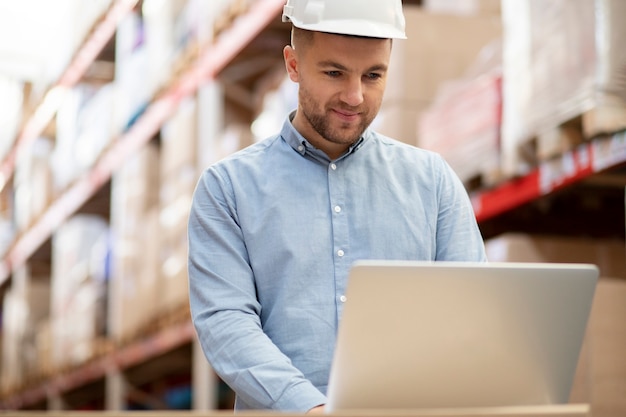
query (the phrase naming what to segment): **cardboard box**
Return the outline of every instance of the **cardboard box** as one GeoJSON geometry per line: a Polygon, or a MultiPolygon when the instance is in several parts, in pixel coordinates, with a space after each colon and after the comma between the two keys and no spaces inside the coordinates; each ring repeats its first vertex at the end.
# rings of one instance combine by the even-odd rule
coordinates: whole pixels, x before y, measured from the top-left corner
{"type": "Polygon", "coordinates": [[[438,89],[442,81],[459,78],[476,58],[482,48],[492,41],[501,37],[502,31],[501,19],[497,16],[464,16],[428,13],[418,7],[405,5],[406,31],[408,40],[394,40],[385,96],[385,101],[419,104],[432,102],[438,89]]]}
{"type": "Polygon", "coordinates": [[[626,415],[626,327],[623,322],[626,315],[626,248],[623,240],[614,240],[534,236],[519,234],[506,234],[486,242],[487,254],[490,261],[519,262],[558,262],[591,263],[597,264],[603,277],[599,279],[575,378],[569,402],[591,404],[591,414],[595,417],[610,417],[626,415]]]}
{"type": "Polygon", "coordinates": [[[601,239],[549,236],[528,235],[520,233],[507,233],[485,241],[488,260],[492,261],[513,262],[551,262],[574,263],[592,263],[599,267],[601,276],[608,276],[626,278],[626,247],[623,240],[615,239],[601,239]]]}
{"type": "Polygon", "coordinates": [[[613,417],[626,415],[626,326],[624,326],[624,317],[626,317],[626,280],[611,278],[601,278],[598,283],[590,317],[571,396],[569,402],[578,403],[589,403],[591,407],[591,414],[595,417],[613,417]]]}
{"type": "Polygon", "coordinates": [[[413,102],[405,103],[388,101],[383,104],[377,116],[372,123],[371,128],[379,133],[408,144],[415,146],[420,146],[420,142],[418,134],[417,122],[427,107],[425,103],[413,102]]]}

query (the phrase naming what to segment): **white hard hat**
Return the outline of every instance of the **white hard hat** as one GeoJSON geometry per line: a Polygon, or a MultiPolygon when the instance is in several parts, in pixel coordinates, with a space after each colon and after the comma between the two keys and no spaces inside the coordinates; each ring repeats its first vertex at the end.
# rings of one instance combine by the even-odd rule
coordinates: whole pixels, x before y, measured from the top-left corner
{"type": "Polygon", "coordinates": [[[287,0],[287,4],[284,6],[282,18],[283,22],[291,22],[296,27],[307,30],[332,33],[381,38],[393,38],[406,39],[405,30],[405,19],[403,13],[401,0],[287,0]]]}

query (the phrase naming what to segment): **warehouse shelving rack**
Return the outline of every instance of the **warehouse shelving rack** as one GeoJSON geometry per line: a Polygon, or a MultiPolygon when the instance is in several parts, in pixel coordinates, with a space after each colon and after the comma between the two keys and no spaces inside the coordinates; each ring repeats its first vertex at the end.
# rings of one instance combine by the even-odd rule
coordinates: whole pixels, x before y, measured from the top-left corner
{"type": "Polygon", "coordinates": [[[65,70],[58,79],[45,94],[43,99],[24,126],[11,149],[0,165],[0,191],[7,185],[14,172],[17,154],[24,149],[41,134],[52,119],[58,109],[65,91],[78,83],[89,67],[114,34],[121,18],[131,11],[138,0],[116,0],[109,9],[96,24],[65,70]]]}
{"type": "Polygon", "coordinates": [[[124,370],[169,352],[185,344],[191,343],[195,334],[190,321],[185,321],[167,327],[156,333],[90,361],[76,368],[67,371],[61,374],[52,376],[40,383],[25,389],[0,402],[0,409],[19,409],[45,401],[47,397],[53,394],[61,394],[102,379],[113,370],[124,370]]]}
{"type": "Polygon", "coordinates": [[[626,163],[626,130],[610,135],[606,135],[596,138],[560,155],[555,158],[541,162],[538,166],[523,176],[503,182],[492,189],[476,191],[471,196],[475,213],[479,223],[494,217],[537,199],[581,182],[595,175],[615,169],[626,163]]]}
{"type": "MultiPolygon", "coordinates": [[[[87,174],[57,198],[26,232],[18,236],[0,263],[0,286],[8,284],[13,270],[26,262],[50,237],[53,231],[97,193],[126,159],[149,142],[185,98],[193,94],[201,84],[216,77],[258,33],[280,14],[285,0],[258,0],[226,30],[164,90],[153,99],[145,111],[129,129],[121,135],[87,174]]],[[[626,131],[598,137],[554,159],[544,162],[524,176],[508,180],[489,189],[480,189],[470,193],[479,224],[485,224],[545,197],[550,197],[607,172],[619,171],[626,163],[626,131]]],[[[94,360],[57,375],[50,375],[37,383],[0,400],[0,409],[14,409],[27,408],[44,401],[51,396],[62,394],[98,380],[104,380],[112,371],[119,372],[165,354],[181,346],[194,343],[195,334],[190,321],[186,319],[170,325],[120,348],[109,351],[94,360]]],[[[114,33],[117,22],[134,7],[137,1],[121,0],[114,4],[98,23],[72,62],[25,125],[9,154],[0,164],[0,189],[6,185],[13,174],[16,155],[44,130],[56,111],[56,95],[76,84],[102,48],[114,33]]]]}
{"type": "MultiPolygon", "coordinates": [[[[108,182],[115,171],[132,155],[144,146],[154,137],[165,122],[173,115],[181,101],[195,93],[202,84],[214,78],[282,11],[284,0],[261,0],[250,3],[249,9],[235,19],[194,61],[190,63],[154,97],[145,110],[129,129],[122,133],[97,161],[94,167],[55,199],[40,217],[23,233],[17,237],[0,263],[0,286],[8,285],[13,270],[27,262],[50,238],[54,230],[98,194],[108,182]]],[[[190,320],[186,319],[138,339],[82,365],[48,377],[5,398],[0,398],[0,409],[18,409],[31,407],[83,386],[119,373],[127,369],[163,355],[183,345],[192,345],[192,350],[197,348],[194,344],[194,332],[190,320]]],[[[122,0],[115,3],[97,24],[65,72],[48,92],[19,135],[13,147],[0,165],[2,188],[9,182],[14,172],[16,156],[42,133],[57,111],[63,92],[79,82],[91,63],[114,34],[118,20],[133,9],[137,1],[122,0]]],[[[212,385],[206,381],[201,381],[204,387],[212,385]]]]}
{"type": "MultiPolygon", "coordinates": [[[[248,12],[234,21],[232,26],[220,34],[215,43],[205,50],[195,63],[188,68],[164,91],[151,102],[145,111],[130,128],[114,141],[114,145],[104,153],[93,168],[76,183],[58,197],[32,227],[18,237],[3,260],[0,269],[0,286],[8,279],[12,270],[26,261],[50,236],[53,231],[96,193],[110,178],[113,172],[121,166],[126,159],[153,138],[165,121],[173,115],[181,101],[195,92],[201,84],[213,78],[282,10],[284,0],[261,0],[253,3],[248,12]]],[[[15,145],[2,165],[2,178],[9,178],[13,173],[16,155],[41,133],[59,107],[49,103],[57,102],[54,96],[62,88],[69,88],[77,83],[88,66],[86,59],[95,57],[100,49],[114,32],[115,25],[124,12],[131,11],[133,2],[123,1],[115,4],[64,74],[48,94],[26,125],[15,145]]]]}

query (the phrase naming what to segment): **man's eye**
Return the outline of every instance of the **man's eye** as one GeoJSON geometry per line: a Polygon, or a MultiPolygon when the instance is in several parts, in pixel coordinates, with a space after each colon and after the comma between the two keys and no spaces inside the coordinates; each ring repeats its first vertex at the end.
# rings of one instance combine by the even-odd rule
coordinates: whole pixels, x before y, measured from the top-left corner
{"type": "Polygon", "coordinates": [[[377,73],[369,73],[368,75],[367,73],[367,78],[371,80],[376,80],[381,78],[381,75],[377,73]]]}
{"type": "Polygon", "coordinates": [[[331,77],[336,77],[340,76],[341,73],[338,71],[326,71],[326,74],[331,77]]]}

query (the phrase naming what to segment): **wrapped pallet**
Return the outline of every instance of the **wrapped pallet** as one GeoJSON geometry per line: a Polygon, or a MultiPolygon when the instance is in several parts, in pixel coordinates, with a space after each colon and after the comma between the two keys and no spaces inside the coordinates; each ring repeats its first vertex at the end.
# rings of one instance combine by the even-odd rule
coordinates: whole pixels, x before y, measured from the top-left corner
{"type": "Polygon", "coordinates": [[[97,344],[106,334],[106,310],[109,264],[109,226],[105,220],[96,215],[76,214],[56,230],[52,238],[51,314],[50,314],[52,342],[51,361],[56,368],[83,363],[94,355],[97,344]]]}
{"type": "Polygon", "coordinates": [[[33,223],[47,208],[54,196],[52,181],[52,172],[50,164],[50,157],[53,145],[50,139],[43,137],[38,137],[28,147],[26,152],[22,152],[19,156],[16,166],[13,185],[14,189],[14,218],[15,226],[18,231],[23,231],[30,227],[33,223]]]}
{"type": "Polygon", "coordinates": [[[198,126],[199,113],[198,100],[194,97],[182,102],[175,115],[161,129],[161,140],[159,202],[159,290],[158,294],[161,312],[171,311],[188,302],[187,257],[187,222],[192,196],[197,180],[197,165],[200,152],[198,126]]]}
{"type": "Polygon", "coordinates": [[[502,140],[503,168],[508,175],[525,174],[536,162],[537,158],[548,157],[573,146],[580,140],[626,127],[626,66],[626,50],[623,46],[626,39],[626,3],[621,0],[555,0],[551,1],[533,0],[527,1],[503,0],[502,7],[504,47],[503,58],[503,90],[504,98],[502,140]],[[570,129],[569,123],[578,123],[576,129],[570,129]],[[537,139],[550,138],[548,142],[537,139]]]}
{"type": "Polygon", "coordinates": [[[24,114],[23,110],[26,108],[28,97],[25,97],[24,91],[26,88],[23,84],[7,76],[0,75],[0,94],[3,98],[2,112],[0,112],[0,159],[4,159],[11,148],[13,146],[19,130],[21,121],[24,114]]]}
{"type": "Polygon", "coordinates": [[[64,100],[57,113],[56,119],[56,134],[53,151],[50,157],[50,162],[52,169],[54,192],[61,192],[90,170],[102,154],[113,141],[115,135],[111,127],[111,115],[114,109],[112,84],[97,86],[84,83],[76,86],[67,93],[64,100]]]}
{"type": "Polygon", "coordinates": [[[391,56],[384,99],[379,114],[372,124],[372,128],[383,134],[413,145],[421,146],[421,139],[418,135],[416,121],[427,107],[431,105],[441,84],[445,81],[462,77],[484,46],[501,37],[501,19],[496,15],[458,15],[426,12],[420,7],[405,6],[404,10],[407,39],[394,40],[391,56]]]}
{"type": "Polygon", "coordinates": [[[29,267],[25,265],[14,270],[11,287],[5,293],[2,301],[2,359],[0,363],[2,371],[0,378],[0,386],[3,392],[14,389],[40,373],[43,358],[39,357],[37,350],[37,340],[39,326],[49,314],[50,302],[50,283],[46,276],[32,275],[29,267]]]}
{"type": "Polygon", "coordinates": [[[434,102],[422,115],[418,122],[418,132],[421,147],[437,152],[443,156],[464,183],[477,179],[484,185],[491,185],[499,179],[500,167],[500,139],[502,102],[501,85],[502,81],[501,58],[501,42],[494,42],[485,48],[473,68],[465,77],[445,82],[439,90],[434,102]]]}
{"type": "Polygon", "coordinates": [[[114,341],[118,342],[132,338],[138,331],[153,319],[159,307],[157,303],[158,275],[156,255],[159,241],[158,215],[157,210],[159,198],[159,152],[156,144],[150,143],[126,161],[118,171],[113,174],[111,199],[112,259],[113,264],[109,292],[109,333],[114,341]]]}

